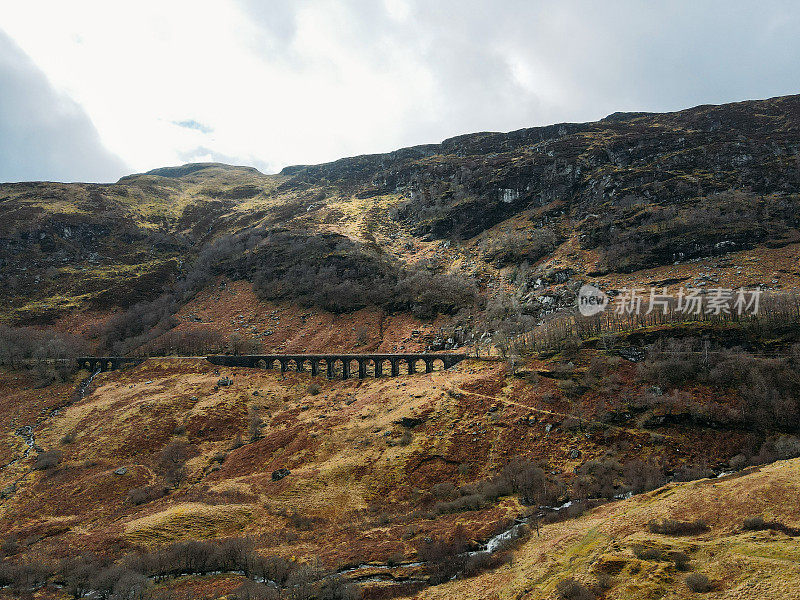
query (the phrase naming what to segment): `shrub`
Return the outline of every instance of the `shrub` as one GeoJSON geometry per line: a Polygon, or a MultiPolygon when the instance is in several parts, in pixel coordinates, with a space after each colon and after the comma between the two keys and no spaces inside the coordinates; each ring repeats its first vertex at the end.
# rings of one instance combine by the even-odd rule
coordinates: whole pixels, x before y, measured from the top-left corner
{"type": "Polygon", "coordinates": [[[681,551],[675,551],[670,553],[669,557],[675,565],[678,570],[684,571],[689,569],[690,557],[689,555],[681,551]]]}
{"type": "Polygon", "coordinates": [[[486,552],[479,552],[468,557],[461,572],[464,577],[472,577],[484,571],[494,569],[504,564],[511,562],[512,558],[511,554],[507,552],[498,552],[496,551],[492,553],[486,552]]]}
{"type": "Polygon", "coordinates": [[[524,459],[517,457],[505,465],[501,473],[502,478],[508,483],[512,491],[520,495],[524,503],[529,504],[541,502],[545,499],[547,489],[545,473],[543,469],[528,459],[524,459]]]}
{"type": "Polygon", "coordinates": [[[33,469],[38,470],[50,470],[58,465],[60,461],[62,453],[57,450],[48,450],[37,455],[33,465],[33,469]]]}
{"type": "Polygon", "coordinates": [[[163,497],[168,494],[168,488],[163,485],[154,484],[132,489],[128,493],[126,501],[136,506],[150,502],[163,497]]]}
{"type": "Polygon", "coordinates": [[[686,584],[693,592],[700,593],[710,592],[713,587],[711,582],[707,576],[699,573],[690,573],[685,579],[686,584]]]}
{"type": "Polygon", "coordinates": [[[471,494],[469,495],[460,497],[448,502],[438,502],[434,505],[433,510],[436,514],[444,514],[483,509],[487,504],[486,500],[481,494],[471,494]]]}
{"type": "Polygon", "coordinates": [[[315,382],[313,382],[309,385],[308,390],[308,392],[312,395],[317,395],[321,393],[321,388],[319,384],[315,382]]]}
{"type": "Polygon", "coordinates": [[[778,521],[767,521],[760,516],[746,518],[743,523],[742,530],[753,531],[771,530],[780,531],[791,536],[795,536],[800,535],[800,529],[790,527],[778,521]]]}
{"type": "Polygon", "coordinates": [[[66,434],[61,438],[60,443],[63,445],[67,445],[72,443],[75,439],[75,434],[71,432],[66,434]]]}
{"type": "Polygon", "coordinates": [[[434,497],[440,500],[451,500],[457,495],[458,491],[455,485],[450,480],[432,485],[431,492],[434,497]]]}
{"type": "Polygon", "coordinates": [[[695,535],[709,531],[709,527],[705,521],[701,519],[693,521],[680,521],[669,519],[665,519],[659,522],[651,520],[648,524],[649,532],[664,535],[678,536],[689,535],[695,535]]]}
{"type": "Polygon", "coordinates": [[[576,469],[576,479],[573,485],[574,496],[578,498],[612,498],[616,492],[615,481],[619,478],[622,468],[620,464],[611,458],[601,458],[588,461],[576,469]]]}
{"type": "Polygon", "coordinates": [[[743,530],[749,530],[753,531],[762,530],[766,528],[764,519],[760,516],[751,517],[745,518],[743,525],[743,530]]]}
{"type": "Polygon", "coordinates": [[[435,585],[448,581],[455,575],[463,570],[467,560],[465,553],[467,546],[464,535],[460,528],[456,528],[453,539],[448,541],[433,539],[418,546],[418,561],[426,563],[425,570],[431,583],[435,585]]]}
{"type": "Polygon", "coordinates": [[[16,537],[12,536],[3,540],[2,544],[0,544],[0,552],[5,556],[11,556],[17,554],[21,549],[21,545],[16,537]]]}
{"type": "Polygon", "coordinates": [[[178,440],[172,442],[164,448],[158,457],[157,464],[157,468],[164,477],[166,481],[174,487],[177,487],[186,478],[186,472],[185,463],[188,458],[191,451],[190,446],[184,441],[178,440]]]}
{"type": "Polygon", "coordinates": [[[265,584],[251,581],[246,581],[233,591],[233,599],[238,600],[277,600],[281,597],[279,591],[265,584]]]}
{"type": "Polygon", "coordinates": [[[664,561],[664,555],[661,549],[654,547],[640,545],[636,545],[633,549],[634,556],[640,560],[651,561],[664,561]]]}
{"type": "Polygon", "coordinates": [[[584,585],[573,578],[570,577],[563,580],[556,585],[556,592],[559,598],[563,600],[594,600],[596,597],[592,591],[584,585]]]}
{"type": "Polygon", "coordinates": [[[249,423],[248,427],[249,437],[251,442],[257,441],[263,437],[262,433],[262,429],[264,425],[264,421],[255,409],[251,409],[249,415],[249,423]]]}

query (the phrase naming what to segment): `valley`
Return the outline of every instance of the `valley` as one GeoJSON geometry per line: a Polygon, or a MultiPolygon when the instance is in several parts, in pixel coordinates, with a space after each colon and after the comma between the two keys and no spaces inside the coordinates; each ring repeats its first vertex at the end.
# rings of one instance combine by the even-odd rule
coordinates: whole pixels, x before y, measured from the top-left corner
{"type": "Polygon", "coordinates": [[[0,598],[270,599],[440,598],[581,600],[595,598],[797,598],[798,469],[800,465],[800,223],[800,95],[662,113],[616,113],[596,122],[467,135],[434,144],[262,174],[254,168],[202,162],[127,176],[112,184],[0,183],[0,598]],[[758,313],[714,312],[579,315],[575,299],[585,283],[615,299],[629,289],[693,289],[706,300],[720,289],[763,291],[758,313]]]}

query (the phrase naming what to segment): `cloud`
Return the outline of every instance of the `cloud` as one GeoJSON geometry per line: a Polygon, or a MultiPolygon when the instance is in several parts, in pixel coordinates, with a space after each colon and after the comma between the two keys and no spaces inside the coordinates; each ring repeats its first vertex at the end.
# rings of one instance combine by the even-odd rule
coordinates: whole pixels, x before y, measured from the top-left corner
{"type": "Polygon", "coordinates": [[[121,160],[104,148],[92,123],[80,106],[51,87],[45,77],[8,37],[0,31],[0,181],[47,180],[72,181],[107,181],[116,179],[128,170],[121,160]]]}
{"type": "Polygon", "coordinates": [[[210,127],[193,119],[187,119],[189,120],[175,121],[171,122],[176,126],[188,129],[196,130],[202,133],[207,134],[213,132],[213,128],[210,127]]]}
{"type": "Polygon", "coordinates": [[[565,121],[595,120],[615,111],[659,111],[800,92],[800,4],[787,0],[674,1],[658,4],[631,0],[492,1],[488,0],[301,0],[294,2],[252,0],[110,3],[103,0],[77,0],[73,3],[35,2],[0,4],[0,23],[46,75],[56,89],[76,102],[96,126],[103,143],[139,171],[201,157],[221,158],[273,172],[288,164],[321,162],[350,155],[385,151],[481,130],[504,131],[565,121]],[[38,18],[45,5],[49,19],[38,18]]]}

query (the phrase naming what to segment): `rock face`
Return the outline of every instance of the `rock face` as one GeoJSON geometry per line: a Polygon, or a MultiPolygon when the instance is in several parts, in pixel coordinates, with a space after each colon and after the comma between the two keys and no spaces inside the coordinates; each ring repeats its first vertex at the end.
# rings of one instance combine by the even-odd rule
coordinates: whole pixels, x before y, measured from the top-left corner
{"type": "MultiPolygon", "coordinates": [[[[698,108],[671,113],[616,113],[594,123],[552,125],[504,133],[476,133],[384,154],[354,157],[320,165],[287,167],[276,177],[252,169],[207,163],[172,167],[125,177],[113,185],[40,183],[0,184],[0,319],[5,323],[42,325],[74,310],[127,308],[157,298],[170,285],[180,292],[163,305],[182,304],[216,276],[259,281],[268,270],[268,290],[290,290],[276,299],[320,306],[317,281],[293,296],[294,281],[278,285],[288,274],[342,276],[336,287],[358,298],[367,291],[394,287],[401,271],[417,258],[420,245],[436,246],[425,268],[448,263],[467,241],[479,250],[458,266],[487,288],[499,283],[482,267],[532,264],[551,255],[564,243],[599,258],[591,273],[626,272],[763,245],[780,246],[800,239],[800,95],[698,108]]],[[[524,300],[538,316],[573,303],[569,286],[577,278],[577,261],[538,272],[524,300]],[[543,288],[564,285],[565,293],[543,288]]],[[[416,305],[413,297],[398,310],[416,305]]],[[[412,288],[418,296],[429,286],[412,288]]]]}
{"type": "Polygon", "coordinates": [[[570,211],[580,218],[594,219],[609,207],[633,202],[664,204],[726,191],[745,181],[755,194],[796,193],[799,185],[797,158],[800,146],[800,95],[716,106],[703,106],[672,113],[616,113],[595,123],[565,124],[521,130],[505,134],[484,133],[461,136],[433,145],[416,147],[382,155],[363,156],[322,165],[286,168],[282,174],[292,176],[285,186],[296,187],[325,179],[358,186],[372,195],[408,190],[411,200],[400,213],[415,230],[438,237],[471,237],[506,218],[530,208],[539,207],[542,225],[570,211]]]}

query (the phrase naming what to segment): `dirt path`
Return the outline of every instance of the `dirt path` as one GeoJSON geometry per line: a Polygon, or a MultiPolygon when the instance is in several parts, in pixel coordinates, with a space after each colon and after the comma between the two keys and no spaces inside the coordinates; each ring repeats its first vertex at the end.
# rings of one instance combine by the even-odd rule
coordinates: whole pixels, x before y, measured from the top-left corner
{"type": "MultiPolygon", "coordinates": [[[[587,425],[594,424],[611,429],[629,434],[638,436],[648,432],[642,430],[608,424],[595,420],[588,419],[571,414],[558,412],[529,406],[515,401],[503,396],[494,396],[466,390],[455,386],[455,390],[466,395],[471,395],[507,405],[513,406],[524,409],[528,411],[560,418],[562,420],[566,418],[573,418],[587,425]]],[[[666,439],[674,439],[672,435],[662,434],[666,439]]]]}

